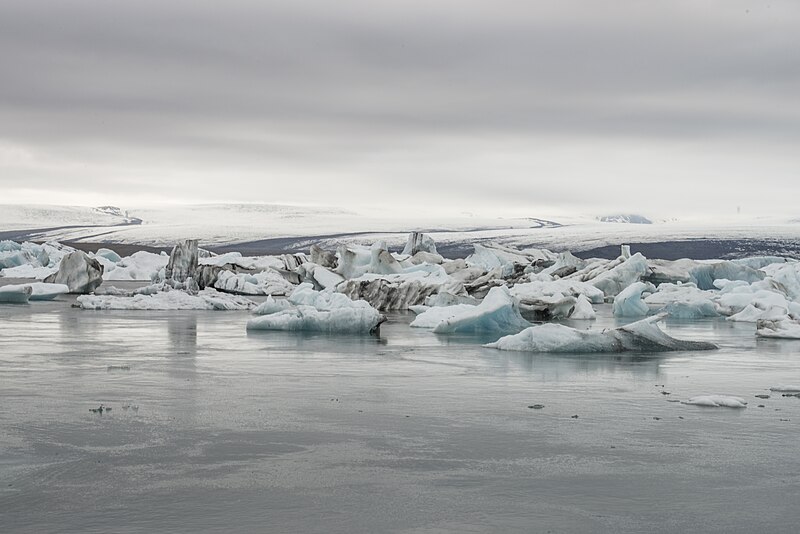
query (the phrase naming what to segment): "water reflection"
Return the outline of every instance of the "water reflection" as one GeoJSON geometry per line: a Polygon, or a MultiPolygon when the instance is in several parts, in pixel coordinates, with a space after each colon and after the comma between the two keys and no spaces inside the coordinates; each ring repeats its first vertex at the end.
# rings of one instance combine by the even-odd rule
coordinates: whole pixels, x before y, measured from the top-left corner
{"type": "Polygon", "coordinates": [[[176,313],[170,315],[167,319],[167,330],[168,340],[174,356],[186,356],[195,357],[197,354],[197,317],[195,313],[183,314],[176,313]]]}

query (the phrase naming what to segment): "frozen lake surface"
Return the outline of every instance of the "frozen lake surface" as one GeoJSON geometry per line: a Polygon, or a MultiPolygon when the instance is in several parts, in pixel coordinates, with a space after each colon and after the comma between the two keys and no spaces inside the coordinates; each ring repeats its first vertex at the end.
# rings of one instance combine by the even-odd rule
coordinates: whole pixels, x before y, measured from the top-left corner
{"type": "MultiPolygon", "coordinates": [[[[394,314],[376,338],[245,331],[247,312],[94,312],[70,308],[71,296],[55,301],[0,308],[0,532],[99,532],[728,532],[795,531],[800,517],[800,399],[768,391],[771,385],[800,382],[800,341],[755,339],[753,325],[711,320],[666,323],[665,330],[675,337],[720,343],[721,351],[646,356],[628,355],[551,355],[505,352],[480,347],[496,337],[441,336],[408,327],[412,315],[394,314]],[[730,394],[748,401],[747,409],[705,408],[672,402],[703,394],[730,394]],[[113,410],[101,414],[89,412],[102,403],[113,410]]],[[[607,306],[600,306],[596,328],[617,325],[607,306]]]]}

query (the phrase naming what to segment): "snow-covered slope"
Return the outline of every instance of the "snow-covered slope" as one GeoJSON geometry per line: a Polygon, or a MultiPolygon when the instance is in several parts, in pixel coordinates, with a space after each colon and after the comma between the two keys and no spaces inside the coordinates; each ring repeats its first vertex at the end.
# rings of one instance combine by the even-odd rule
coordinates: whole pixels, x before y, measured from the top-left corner
{"type": "Polygon", "coordinates": [[[211,247],[279,239],[267,249],[307,250],[313,242],[334,250],[339,243],[362,244],[384,239],[391,248],[403,248],[409,231],[423,231],[429,234],[441,249],[464,247],[469,254],[473,243],[493,242],[521,248],[540,247],[556,251],[569,250],[576,252],[609,245],[700,239],[736,240],[759,239],[797,244],[800,226],[783,219],[744,219],[740,218],[693,220],[658,219],[652,224],[637,224],[600,222],[595,215],[573,216],[538,214],[534,217],[509,218],[443,215],[434,213],[421,217],[404,216],[402,209],[392,213],[362,210],[358,212],[326,207],[261,204],[211,204],[207,205],[167,205],[142,209],[96,208],[57,206],[0,206],[0,238],[100,242],[160,246],[171,246],[182,239],[197,238],[202,246],[211,247]],[[19,236],[12,233],[24,229],[49,229],[19,236]]]}

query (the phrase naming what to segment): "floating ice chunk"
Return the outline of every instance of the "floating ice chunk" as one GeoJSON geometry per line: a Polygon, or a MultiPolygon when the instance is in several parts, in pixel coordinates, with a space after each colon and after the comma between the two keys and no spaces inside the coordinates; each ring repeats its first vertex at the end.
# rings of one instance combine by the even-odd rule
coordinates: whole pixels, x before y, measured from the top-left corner
{"type": "Polygon", "coordinates": [[[23,304],[28,302],[32,293],[32,289],[30,285],[9,285],[0,287],[0,303],[23,304]]]}
{"type": "Polygon", "coordinates": [[[730,321],[756,323],[760,321],[775,321],[784,318],[787,314],[788,309],[781,306],[772,306],[766,310],[757,307],[749,303],[743,310],[726,318],[730,321]]]}
{"type": "Polygon", "coordinates": [[[248,320],[247,330],[269,330],[314,331],[333,333],[368,333],[375,332],[381,323],[385,321],[385,317],[365,301],[354,301],[342,294],[329,291],[314,291],[310,284],[300,284],[283,304],[269,299],[254,311],[258,316],[248,320]]]}
{"type": "Polygon", "coordinates": [[[440,292],[430,296],[425,299],[425,306],[432,307],[438,307],[451,306],[461,304],[475,305],[479,304],[479,300],[467,295],[455,294],[445,291],[440,291],[440,292]]]}
{"type": "Polygon", "coordinates": [[[442,291],[467,296],[463,285],[447,276],[440,266],[433,266],[440,270],[436,272],[417,271],[394,275],[380,275],[366,274],[358,278],[344,281],[337,286],[336,290],[354,300],[365,300],[378,310],[396,310],[407,309],[411,306],[422,304],[427,297],[442,291]]]}
{"type": "Polygon", "coordinates": [[[345,280],[341,275],[315,263],[308,262],[298,267],[297,271],[302,277],[304,281],[313,282],[316,287],[324,289],[332,289],[345,280]]]}
{"type": "Polygon", "coordinates": [[[64,256],[61,261],[57,272],[44,279],[45,283],[63,284],[68,286],[70,293],[88,293],[93,291],[102,284],[103,266],[95,259],[91,258],[82,251],[74,251],[64,256]]]}
{"type": "Polygon", "coordinates": [[[584,331],[557,324],[546,324],[528,328],[518,334],[504,337],[485,346],[502,350],[568,353],[611,353],[631,351],[638,352],[657,352],[691,350],[712,350],[718,347],[712,343],[680,340],[670,337],[658,328],[656,323],[666,316],[662,314],[644,319],[618,328],[600,331],[584,331]]]}
{"type": "Polygon", "coordinates": [[[89,310],[217,310],[222,311],[249,310],[257,306],[254,302],[243,297],[219,292],[213,289],[207,288],[195,294],[191,294],[184,291],[176,290],[161,291],[151,294],[139,294],[129,297],[106,295],[87,295],[79,296],[76,305],[81,308],[89,310]]]}
{"type": "Polygon", "coordinates": [[[254,274],[242,273],[237,273],[227,270],[223,270],[218,275],[213,287],[221,291],[238,294],[251,295],[287,295],[293,291],[294,286],[290,283],[278,272],[270,270],[254,274]]]}
{"type": "Polygon", "coordinates": [[[800,393],[800,385],[788,385],[782,384],[784,385],[778,385],[770,387],[770,391],[788,393],[800,393]]]}
{"type": "Polygon", "coordinates": [[[741,408],[746,408],[747,403],[742,398],[730,396],[718,395],[703,395],[693,397],[688,400],[683,402],[683,404],[700,406],[705,407],[718,407],[741,408]]]}
{"type": "Polygon", "coordinates": [[[198,265],[198,240],[194,239],[187,239],[174,246],[170,255],[166,268],[165,275],[165,279],[181,283],[186,282],[188,278],[193,277],[198,265]]]}
{"type": "Polygon", "coordinates": [[[432,328],[437,333],[476,332],[516,332],[531,325],[520,314],[518,304],[516,300],[505,287],[497,287],[491,289],[481,303],[477,305],[461,304],[443,307],[434,307],[417,316],[410,326],[415,327],[432,328]]]}
{"type": "Polygon", "coordinates": [[[644,302],[652,308],[661,306],[660,311],[666,312],[671,317],[689,319],[717,316],[717,307],[712,298],[716,297],[713,292],[701,290],[693,283],[681,283],[677,284],[663,283],[658,287],[656,292],[644,298],[644,302]]]}
{"type": "Polygon", "coordinates": [[[584,294],[577,296],[577,300],[573,312],[568,318],[578,320],[596,320],[596,313],[592,306],[590,301],[584,294]]]}
{"type": "Polygon", "coordinates": [[[783,318],[770,320],[766,319],[761,319],[756,322],[756,335],[760,337],[771,338],[794,339],[800,339],[800,322],[792,320],[787,316],[781,317],[783,318]]]}
{"type": "Polygon", "coordinates": [[[545,249],[531,249],[519,250],[494,243],[489,244],[474,244],[474,252],[466,258],[466,262],[469,266],[482,268],[487,271],[501,267],[503,276],[507,276],[514,271],[514,265],[527,266],[537,262],[550,264],[557,259],[557,255],[545,249]]]}
{"type": "Polygon", "coordinates": [[[58,296],[64,294],[69,293],[69,287],[63,284],[55,284],[39,282],[33,282],[25,285],[30,286],[32,290],[30,300],[34,301],[51,300],[55,299],[58,296]]]}
{"type": "Polygon", "coordinates": [[[578,297],[582,295],[586,296],[590,302],[597,304],[604,303],[604,295],[603,291],[588,283],[570,279],[562,279],[558,280],[536,280],[531,282],[515,284],[511,289],[511,293],[520,300],[535,299],[544,296],[569,296],[578,297]]]}
{"type": "Polygon", "coordinates": [[[107,248],[100,248],[95,252],[95,256],[103,257],[113,264],[119,263],[122,259],[116,252],[107,248]]]}
{"type": "Polygon", "coordinates": [[[655,288],[651,283],[638,282],[634,282],[619,293],[615,298],[612,307],[613,315],[619,317],[645,317],[650,311],[648,305],[641,299],[644,291],[655,292],[655,288]]]}
{"type": "Polygon", "coordinates": [[[104,269],[103,278],[105,281],[152,280],[160,270],[166,268],[169,257],[164,254],[159,254],[143,251],[138,251],[129,256],[122,258],[116,263],[109,265],[104,264],[104,269]]]}
{"type": "Polygon", "coordinates": [[[419,252],[423,252],[438,255],[434,241],[429,235],[418,232],[410,232],[407,242],[402,252],[405,255],[413,256],[419,252]]]}
{"type": "Polygon", "coordinates": [[[640,253],[636,253],[629,258],[616,265],[609,270],[603,272],[588,282],[594,286],[603,291],[606,296],[616,296],[624,289],[633,283],[639,281],[647,272],[647,259],[640,253]]]}

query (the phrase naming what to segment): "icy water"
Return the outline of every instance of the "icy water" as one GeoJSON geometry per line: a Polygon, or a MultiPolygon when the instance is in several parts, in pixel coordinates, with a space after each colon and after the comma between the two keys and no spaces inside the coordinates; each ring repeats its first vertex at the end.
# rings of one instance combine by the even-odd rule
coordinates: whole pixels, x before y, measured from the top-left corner
{"type": "MultiPolygon", "coordinates": [[[[719,342],[721,351],[657,356],[559,356],[495,351],[479,345],[494,338],[444,337],[408,327],[409,315],[393,314],[378,338],[245,332],[246,312],[94,312],[70,308],[71,296],[56,302],[0,307],[0,532],[764,532],[795,532],[800,518],[800,399],[773,393],[765,400],[754,397],[776,384],[800,382],[800,342],[755,339],[752,326],[716,320],[665,325],[672,336],[719,342]],[[745,410],[703,408],[672,402],[703,393],[736,394],[749,402],[745,410]],[[92,413],[102,402],[111,412],[92,413]]],[[[604,305],[596,327],[615,325],[604,305]]]]}

